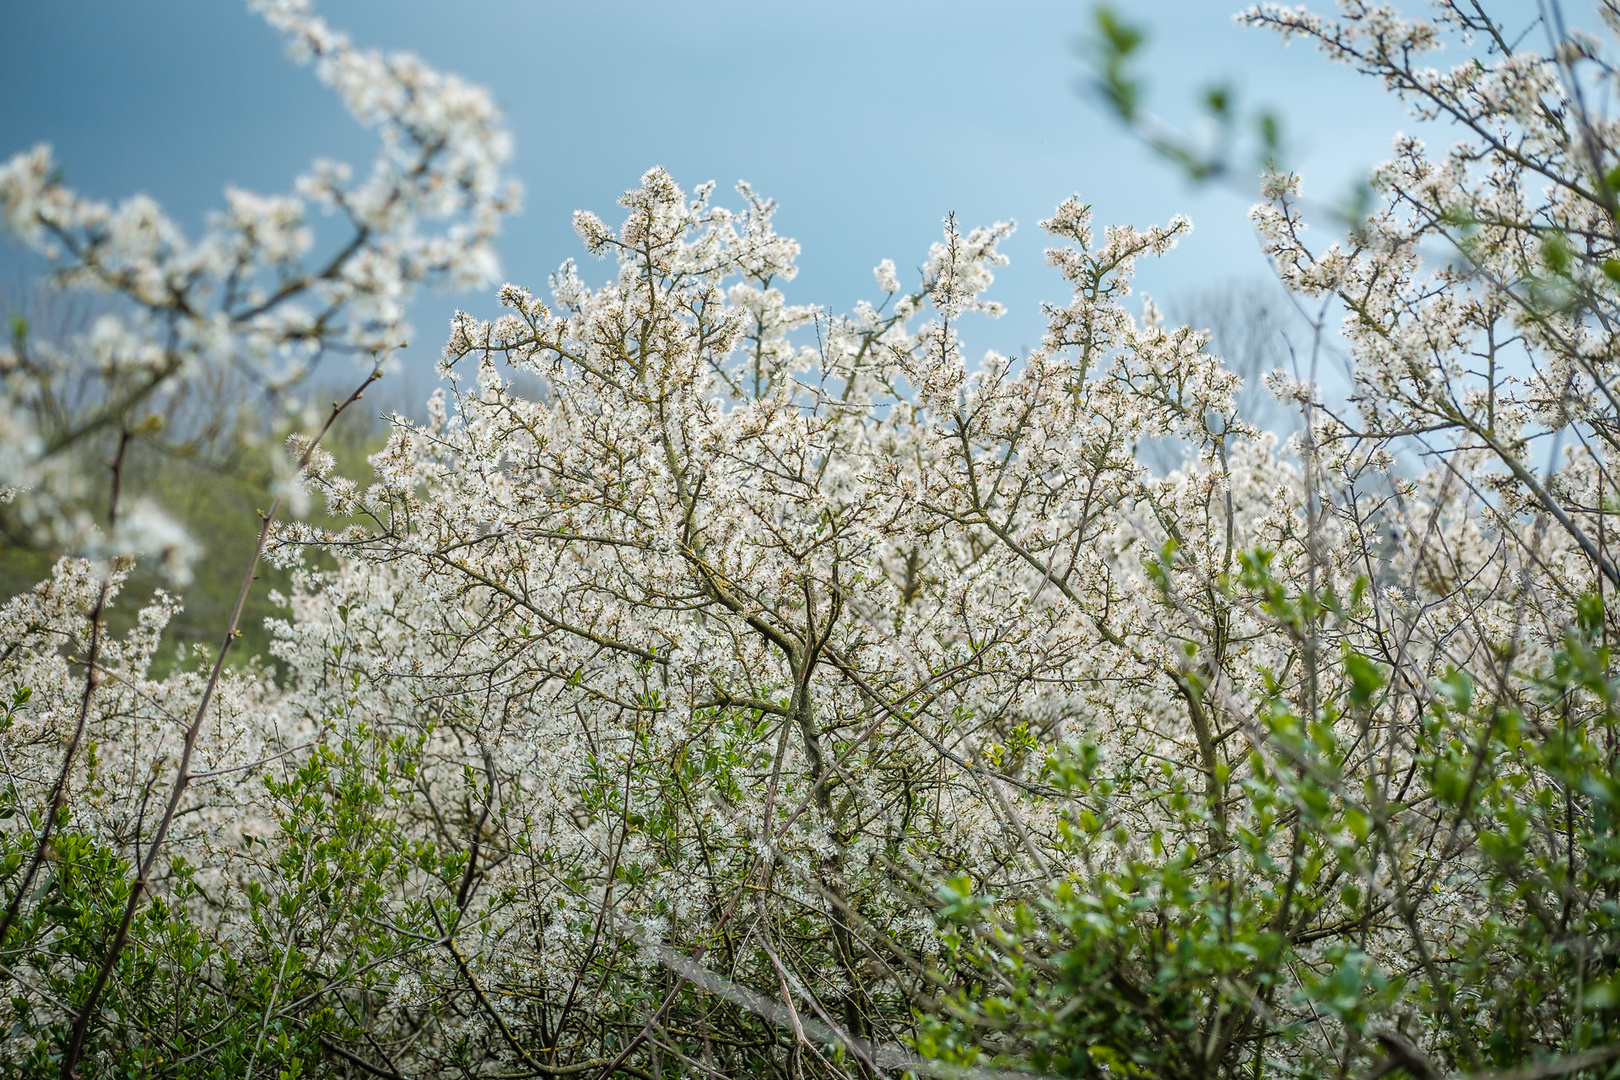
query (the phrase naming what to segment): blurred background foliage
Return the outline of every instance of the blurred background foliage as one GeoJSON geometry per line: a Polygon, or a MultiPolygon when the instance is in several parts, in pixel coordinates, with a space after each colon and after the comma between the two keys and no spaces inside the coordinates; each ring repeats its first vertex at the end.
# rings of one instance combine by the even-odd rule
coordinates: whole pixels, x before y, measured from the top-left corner
{"type": "MultiPolygon", "coordinates": [[[[139,611],[159,588],[179,596],[184,606],[169,626],[152,675],[160,678],[177,667],[202,667],[211,661],[238,594],[281,461],[284,418],[296,403],[276,398],[239,372],[213,371],[190,385],[192,392],[183,398],[153,402],[146,422],[150,436],[130,441],[124,468],[124,486],[156,501],[174,515],[201,549],[189,582],[176,586],[155,562],[135,566],[123,592],[107,611],[107,626],[121,636],[134,625],[139,611]]],[[[103,310],[83,294],[62,294],[34,282],[0,290],[0,309],[12,339],[69,342],[88,334],[103,310]]],[[[351,409],[323,440],[342,474],[364,479],[370,471],[366,458],[385,443],[388,415],[415,412],[404,388],[384,385],[368,393],[364,408],[351,409]]],[[[34,531],[0,505],[0,599],[16,595],[47,579],[60,552],[40,542],[34,531]]],[[[230,654],[231,665],[270,661],[265,620],[279,613],[271,594],[288,587],[289,573],[261,561],[240,625],[241,636],[230,654]]],[[[79,442],[75,470],[90,481],[83,493],[84,507],[100,518],[106,505],[116,434],[109,432],[79,442]]],[[[92,407],[88,377],[82,386],[59,386],[44,409],[48,425],[60,427],[92,407]]],[[[350,374],[337,360],[302,393],[317,408],[353,389],[340,383],[350,374]]],[[[327,524],[322,506],[316,501],[305,516],[327,524]]]]}

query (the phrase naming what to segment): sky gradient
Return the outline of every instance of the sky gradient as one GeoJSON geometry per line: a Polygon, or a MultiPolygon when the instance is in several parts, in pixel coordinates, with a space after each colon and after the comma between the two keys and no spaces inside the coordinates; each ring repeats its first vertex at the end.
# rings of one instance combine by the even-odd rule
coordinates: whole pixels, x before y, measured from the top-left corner
{"type": "MultiPolygon", "coordinates": [[[[712,177],[724,191],[740,177],[781,203],[778,230],[802,241],[801,272],[788,297],[844,310],[874,291],[871,269],[882,257],[916,268],[949,211],[968,226],[1013,217],[1020,225],[992,295],[1010,308],[1001,322],[968,327],[970,346],[1015,351],[1039,341],[1041,299],[1062,299],[1061,281],[1042,264],[1039,219],[1075,191],[1094,204],[1098,222],[1160,223],[1179,211],[1192,216],[1196,231],[1175,254],[1142,272],[1142,285],[1163,301],[1267,275],[1239,192],[1189,187],[1076,89],[1084,72],[1074,44],[1090,22],[1090,6],[1075,3],[876,0],[805,3],[459,0],[333,0],[318,10],[361,44],[406,50],[493,89],[517,143],[512,170],[527,188],[523,212],[505,226],[501,247],[505,277],[543,291],[547,272],[581,249],[568,224],[574,208],[589,207],[616,223],[615,198],[652,164],[665,165],[685,188],[712,177]]],[[[241,5],[213,0],[0,2],[0,157],[50,141],[73,186],[104,199],[147,191],[190,229],[198,226],[225,184],[282,192],[316,155],[365,164],[374,145],[308,71],[285,61],[280,40],[241,5]]],[[[1221,79],[1281,113],[1309,191],[1334,199],[1386,153],[1392,134],[1411,123],[1377,85],[1306,50],[1236,26],[1221,0],[1139,0],[1129,14],[1151,32],[1145,62],[1154,108],[1173,120],[1191,120],[1197,88],[1221,79]]],[[[491,314],[488,297],[428,295],[415,305],[410,369],[427,373],[453,306],[491,314]]],[[[0,272],[16,277],[26,265],[10,247],[0,253],[0,272]]],[[[582,258],[588,282],[611,272],[582,258]]]]}

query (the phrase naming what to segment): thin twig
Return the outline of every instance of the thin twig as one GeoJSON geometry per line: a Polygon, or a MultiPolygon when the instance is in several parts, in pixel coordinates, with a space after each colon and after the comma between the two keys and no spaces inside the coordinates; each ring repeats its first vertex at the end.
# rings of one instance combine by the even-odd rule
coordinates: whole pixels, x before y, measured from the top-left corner
{"type": "MultiPolygon", "coordinates": [[[[189,767],[198,736],[220,680],[230,648],[239,635],[238,626],[282,499],[278,495],[263,518],[256,545],[236,600],[226,631],[194,716],[184,735],[180,760],[164,813],[131,885],[121,922],[107,949],[89,993],[74,1020],[71,1039],[62,1062],[62,1080],[77,1080],[76,1068],[90,1024],[108,979],[127,940],[133,917],[150,885],[152,870],[184,794],[193,778],[189,767]]],[[[340,415],[361,397],[366,389],[383,376],[378,365],[343,402],[334,402],[329,415],[298,461],[295,472],[301,475],[319,444],[340,415]]]]}

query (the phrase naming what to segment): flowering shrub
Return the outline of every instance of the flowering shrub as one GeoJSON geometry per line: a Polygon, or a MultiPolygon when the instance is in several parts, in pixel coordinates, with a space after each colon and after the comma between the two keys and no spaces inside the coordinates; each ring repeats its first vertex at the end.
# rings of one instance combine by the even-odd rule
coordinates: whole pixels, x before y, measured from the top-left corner
{"type": "Polygon", "coordinates": [[[13,1075],[719,1076],[1100,1074],[1147,1076],[1471,1072],[1545,1060],[1528,1077],[1610,1069],[1616,1050],[1616,771],[1607,458],[1615,221],[1603,122],[1574,93],[1606,75],[1596,40],[1557,29],[1554,57],[1526,56],[1469,4],[1426,24],[1348,3],[1337,22],[1279,7],[1247,17],[1311,39],[1464,125],[1468,141],[1438,166],[1410,139],[1376,179],[1386,202],[1341,245],[1307,246],[1295,177],[1271,176],[1255,216],[1286,285],[1341,309],[1356,382],[1349,408],[1330,407],[1307,378],[1273,378],[1303,420],[1285,445],[1242,413],[1239,382],[1196,331],[1129,304],[1136,261],[1167,254],[1190,225],[1101,230],[1077,197],[1041,223],[1069,295],[1027,357],[964,356],[960,320],[1000,313],[986,295],[1011,225],[946,229],[912,279],[880,263],[873,298],[844,315],[787,302],[799,246],[773,232],[774,203],[740,184],[736,209],[653,168],[625,197],[617,226],[581,212],[575,230],[607,274],[564,263],[545,298],[507,284],[496,320],[456,314],[426,424],[396,418],[369,480],[341,475],[316,430],[290,438],[286,500],[324,499],[327,524],[266,516],[259,549],[292,575],[269,666],[225,667],[234,619],[210,667],[149,676],[173,598],[160,594],[123,637],[104,629],[134,558],[179,553],[172,531],[132,525],[117,466],[153,401],[213,363],[244,363],[278,386],[326,349],[361,353],[368,386],[399,331],[404,290],[434,277],[488,276],[491,229],[512,196],[498,172],[504,146],[483,95],[410,59],[362,54],[293,2],[265,11],[384,140],[374,179],[351,190],[328,168],[306,186],[354,228],[324,261],[294,202],[237,196],[207,242],[190,246],[145,205],[87,207],[53,185],[42,150],[0,173],[7,222],[62,258],[61,282],[111,289],[124,303],[82,346],[100,360],[89,412],[53,433],[50,376],[80,354],[21,340],[6,356],[4,461],[12,508],[72,550],[46,582],[1,607],[0,969],[14,1014],[2,1056],[13,1075]],[[113,495],[97,517],[66,447],[104,436],[113,451],[113,495]],[[1411,66],[1447,34],[1483,50],[1446,77],[1411,66]],[[1139,448],[1180,447],[1175,469],[1149,470],[1139,448]]]}

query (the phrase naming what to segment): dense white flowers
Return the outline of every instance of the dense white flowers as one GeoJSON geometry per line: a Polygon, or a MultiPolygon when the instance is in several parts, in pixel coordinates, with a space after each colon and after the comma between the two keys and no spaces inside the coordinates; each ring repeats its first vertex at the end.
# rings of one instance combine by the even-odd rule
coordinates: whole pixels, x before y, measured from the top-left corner
{"type": "MultiPolygon", "coordinates": [[[[324,548],[340,553],[339,570],[305,572],[280,647],[305,707],[361,686],[367,725],[408,732],[432,709],[444,777],[494,767],[502,859],[473,903],[479,929],[461,944],[560,1023],[578,994],[605,995],[630,971],[609,966],[580,984],[607,927],[646,926],[687,950],[735,929],[763,940],[815,994],[840,1003],[864,1038],[905,1017],[911,980],[874,979],[839,936],[843,905],[925,957],[930,934],[885,891],[893,859],[949,860],[992,890],[1021,888],[1064,862],[1042,763],[1055,748],[1103,731],[1127,761],[1145,738],[1165,754],[1198,756],[1175,695],[1185,619],[1155,599],[1141,556],[1161,549],[1169,520],[1188,552],[1177,572],[1191,582],[1229,567],[1239,545],[1286,546],[1300,480],[1233,411],[1235,383],[1192,332],[1139,323],[1122,307],[1135,257],[1168,250],[1186,222],[1144,233],[1117,227],[1093,250],[1087,207],[1071,200],[1048,226],[1062,245],[1050,254],[1076,288],[1041,349],[1019,364],[994,356],[970,365],[951,325],[966,312],[997,313],[982,297],[1009,226],[946,233],[907,293],[889,261],[878,267],[878,288],[903,302],[863,304],[849,318],[788,305],[773,282],[791,280],[797,247],[770,230],[772,206],[744,186],[742,213],[715,207],[707,184],[689,198],[657,169],[626,197],[623,227],[575,217],[587,246],[617,255],[618,276],[593,289],[570,263],[553,279],[554,307],[511,285],[499,293],[508,314],[489,322],[458,314],[442,367],[454,386],[425,428],[402,426],[374,461],[377,484],[321,479],[331,504],[360,514],[347,531],[283,530],[276,557],[324,548]],[[1172,433],[1195,451],[1176,475],[1157,480],[1132,457],[1137,441],[1172,433]],[[831,940],[772,929],[788,910],[821,913],[831,940]],[[521,392],[498,365],[542,379],[537,396],[521,392]],[[819,347],[795,346],[792,332],[816,320],[819,347]],[[737,907],[759,874],[769,893],[737,907]]],[[[727,947],[724,966],[768,989],[778,976],[727,947]]]]}
{"type": "Polygon", "coordinates": [[[146,199],[105,207],[65,192],[41,149],[0,170],[7,226],[58,261],[58,278],[121,297],[78,343],[18,341],[0,357],[0,483],[19,518],[77,546],[46,581],[0,606],[1,949],[17,1015],[0,1054],[38,1073],[87,1036],[85,1069],[358,1070],[379,1076],[843,1074],[936,1068],[901,1047],[968,1064],[979,1051],[1142,1075],[1239,1075],[1349,1068],[1386,1041],[1472,1070],[1499,1028],[1517,1040],[1497,1057],[1581,1047],[1582,986],[1612,970],[1593,867],[1608,773],[1567,771],[1615,747],[1608,652],[1616,402],[1614,181],[1591,175],[1581,140],[1616,141],[1562,89],[1602,52],[1584,37],[1549,58],[1503,50],[1471,5],[1442,6],[1434,23],[1347,1],[1338,20],[1274,6],[1247,15],[1365,68],[1465,133],[1446,153],[1402,137],[1375,180],[1383,201],[1342,243],[1307,246],[1297,177],[1270,176],[1254,219],[1287,286],[1341,305],[1355,383],[1348,409],[1323,405],[1304,365],[1268,381],[1305,420],[1284,444],[1241,411],[1240,383],[1196,328],[1172,325],[1131,287],[1137,259],[1168,255],[1191,224],[1098,227],[1078,196],[1041,223],[1068,295],[1027,357],[964,355],[959,320],[1001,313],[987,294],[1012,225],[945,229],[910,281],[884,258],[871,297],[846,314],[789,302],[799,245],[773,231],[775,203],[740,183],[736,208],[655,168],[621,198],[622,221],[575,214],[587,261],[560,266],[545,299],[518,283],[500,286],[498,318],[455,313],[425,424],[396,417],[366,476],[345,476],[311,433],[288,438],[278,498],[320,498],[337,523],[276,523],[267,556],[293,573],[270,659],[154,677],[151,660],[176,601],[161,592],[124,633],[110,631],[133,557],[184,560],[190,543],[134,492],[97,517],[69,446],[106,435],[120,456],[157,398],[226,363],[281,387],[330,351],[378,361],[398,339],[408,289],[431,280],[489,280],[507,145],[484,93],[409,58],[362,51],[290,0],[261,9],[384,144],[369,179],[320,164],[290,197],[231,191],[203,240],[189,241],[146,199]],[[78,364],[101,379],[91,412],[58,430],[40,423],[52,376],[78,364]],[[1480,62],[1435,72],[1415,60],[1463,34],[1493,40],[1480,62]],[[311,203],[343,222],[342,239],[305,218],[311,203]],[[1141,460],[1150,441],[1180,455],[1157,472],[1141,460]],[[107,959],[121,912],[130,948],[107,959]]]}

